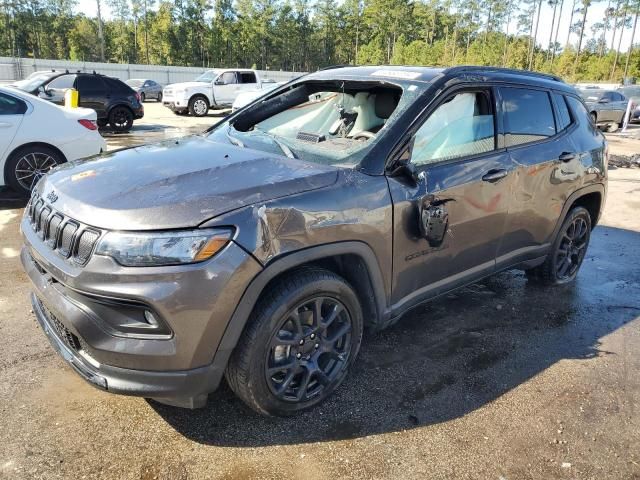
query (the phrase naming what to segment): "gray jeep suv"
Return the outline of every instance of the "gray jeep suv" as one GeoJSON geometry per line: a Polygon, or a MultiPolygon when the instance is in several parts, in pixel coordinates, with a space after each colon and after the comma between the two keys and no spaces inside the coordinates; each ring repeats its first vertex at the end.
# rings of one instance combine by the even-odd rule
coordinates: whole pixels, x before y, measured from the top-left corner
{"type": "Polygon", "coordinates": [[[576,91],[557,78],[528,72],[479,67],[429,68],[425,67],[339,67],[314,73],[286,84],[238,111],[200,135],[114,152],[61,166],[39,181],[21,223],[25,243],[20,256],[34,287],[32,301],[36,317],[55,348],[84,379],[106,391],[154,398],[166,403],[193,408],[202,406],[224,377],[243,402],[264,415],[289,415],[320,403],[341,384],[358,353],[364,328],[379,329],[391,324],[413,306],[502,270],[521,267],[531,280],[557,286],[575,279],[605,200],[607,171],[606,144],[576,91]]]}

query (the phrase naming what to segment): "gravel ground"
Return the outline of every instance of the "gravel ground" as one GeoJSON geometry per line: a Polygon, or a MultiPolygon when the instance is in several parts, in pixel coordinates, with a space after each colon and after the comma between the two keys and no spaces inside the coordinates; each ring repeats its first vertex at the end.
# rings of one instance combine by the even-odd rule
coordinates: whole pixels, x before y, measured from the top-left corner
{"type": "MultiPolygon", "coordinates": [[[[640,471],[640,237],[640,169],[612,168],[605,216],[593,235],[588,255],[575,285],[549,290],[529,284],[521,272],[506,272],[414,310],[388,331],[366,337],[352,376],[329,402],[314,410],[292,419],[264,419],[248,409],[224,386],[211,396],[207,408],[190,412],[138,399],[107,394],[88,386],[57,357],[34,321],[27,298],[29,286],[18,260],[20,205],[5,196],[0,209],[0,478],[39,479],[71,478],[144,479],[362,478],[563,479],[639,479],[640,471]]],[[[146,104],[147,115],[129,135],[106,135],[112,148],[194,132],[217,120],[213,115],[204,119],[176,117],[159,105],[146,104]]],[[[640,150],[638,140],[626,139],[625,148],[640,150]]]]}

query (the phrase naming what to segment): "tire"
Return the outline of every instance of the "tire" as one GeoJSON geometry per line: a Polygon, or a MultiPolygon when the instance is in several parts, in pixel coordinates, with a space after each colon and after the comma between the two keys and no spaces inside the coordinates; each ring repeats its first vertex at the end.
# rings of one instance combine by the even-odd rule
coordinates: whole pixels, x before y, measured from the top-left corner
{"type": "Polygon", "coordinates": [[[55,150],[45,145],[34,145],[24,147],[14,151],[9,157],[5,169],[7,182],[14,191],[24,197],[28,197],[40,178],[51,169],[58,165],[67,162],[62,154],[55,150]],[[32,171],[30,176],[28,171],[32,171]]]}
{"type": "Polygon", "coordinates": [[[107,126],[108,124],[108,120],[106,119],[98,119],[97,122],[97,124],[99,128],[103,128],[107,126]]]}
{"type": "Polygon", "coordinates": [[[259,414],[271,416],[289,416],[316,406],[330,396],[345,378],[359,350],[362,339],[363,325],[362,310],[356,294],[352,288],[344,279],[330,271],[318,268],[305,268],[293,272],[264,291],[231,357],[225,373],[228,384],[240,399],[259,414]],[[320,315],[313,314],[319,304],[320,315]]]}
{"type": "Polygon", "coordinates": [[[558,285],[570,283],[575,279],[585,256],[589,244],[591,229],[591,218],[589,213],[584,207],[574,207],[568,214],[563,223],[545,261],[542,265],[526,271],[527,277],[531,280],[546,285],[558,285]],[[568,255],[562,253],[568,250],[568,255]],[[566,262],[568,257],[568,265],[566,262]]]}
{"type": "Polygon", "coordinates": [[[162,102],[163,95],[161,91],[159,94],[158,92],[157,99],[156,97],[157,102],[162,102]]]}
{"type": "Polygon", "coordinates": [[[593,124],[593,125],[597,125],[597,114],[595,112],[591,112],[590,115],[591,120],[593,124]]]}
{"type": "Polygon", "coordinates": [[[143,92],[141,93],[140,94],[140,102],[145,102],[146,98],[146,96],[144,92],[143,92]]]}
{"type": "Polygon", "coordinates": [[[188,105],[188,109],[190,114],[197,117],[203,117],[207,115],[209,109],[209,105],[208,101],[205,96],[199,95],[195,95],[189,100],[188,105]]]}
{"type": "Polygon", "coordinates": [[[110,111],[109,116],[109,123],[114,131],[121,132],[129,131],[133,124],[133,114],[129,108],[122,106],[116,106],[110,111]]]}
{"type": "Polygon", "coordinates": [[[607,127],[607,132],[609,133],[613,133],[617,131],[620,128],[618,123],[614,122],[615,123],[610,123],[607,127]]]}

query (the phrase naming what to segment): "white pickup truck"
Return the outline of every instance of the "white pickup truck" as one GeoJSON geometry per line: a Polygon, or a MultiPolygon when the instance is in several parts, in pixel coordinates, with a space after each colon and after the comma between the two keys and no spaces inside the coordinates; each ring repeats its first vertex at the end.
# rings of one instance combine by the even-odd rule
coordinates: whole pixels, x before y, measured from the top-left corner
{"type": "Polygon", "coordinates": [[[189,113],[194,116],[200,117],[205,116],[210,108],[216,109],[230,107],[238,95],[243,92],[259,90],[263,88],[261,79],[255,70],[247,69],[213,69],[206,72],[191,82],[184,82],[167,85],[163,90],[162,100],[164,105],[178,115],[189,113]]]}

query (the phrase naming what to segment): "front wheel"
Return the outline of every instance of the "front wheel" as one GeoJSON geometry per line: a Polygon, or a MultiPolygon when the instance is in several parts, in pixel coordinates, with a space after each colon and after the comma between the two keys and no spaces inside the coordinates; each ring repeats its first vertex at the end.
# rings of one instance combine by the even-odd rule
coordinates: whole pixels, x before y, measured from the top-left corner
{"type": "Polygon", "coordinates": [[[162,102],[163,95],[161,91],[159,94],[158,92],[157,98],[157,102],[162,102]]]}
{"type": "Polygon", "coordinates": [[[226,378],[233,391],[250,407],[262,415],[287,416],[311,408],[328,398],[344,379],[358,352],[362,339],[363,325],[362,310],[355,292],[345,280],[332,272],[318,268],[305,268],[292,273],[264,292],[253,312],[250,321],[232,355],[226,373],[226,378]]]}
{"type": "Polygon", "coordinates": [[[140,100],[141,102],[145,102],[146,98],[146,96],[144,92],[140,93],[140,100]]]}
{"type": "Polygon", "coordinates": [[[198,95],[193,97],[189,100],[188,107],[189,113],[194,116],[198,117],[202,117],[206,115],[209,109],[209,104],[206,98],[198,95]]]}
{"type": "Polygon", "coordinates": [[[592,225],[589,212],[584,207],[575,207],[569,213],[563,223],[544,263],[526,272],[529,279],[548,285],[557,285],[569,283],[574,280],[583,261],[589,244],[592,225]]]}

